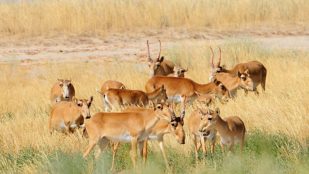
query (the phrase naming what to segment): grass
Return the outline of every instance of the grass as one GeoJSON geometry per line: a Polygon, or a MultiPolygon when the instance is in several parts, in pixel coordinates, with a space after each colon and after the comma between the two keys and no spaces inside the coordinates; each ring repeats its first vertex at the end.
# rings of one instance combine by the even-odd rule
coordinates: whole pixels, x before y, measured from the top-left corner
{"type": "Polygon", "coordinates": [[[257,27],[271,28],[275,26],[278,31],[283,30],[284,32],[288,28],[296,28],[301,31],[305,31],[308,27],[309,15],[309,3],[305,0],[236,0],[232,1],[228,0],[171,0],[167,1],[163,0],[151,0],[147,1],[137,0],[113,0],[115,1],[105,0],[101,1],[97,0],[33,0],[16,3],[10,3],[4,2],[0,3],[0,34],[7,35],[22,35],[26,36],[43,35],[54,33],[106,35],[111,32],[125,32],[138,30],[148,32],[155,29],[178,28],[189,30],[214,29],[217,31],[225,31],[247,29],[251,29],[255,32],[257,27]]]}
{"type": "MultiPolygon", "coordinates": [[[[174,173],[272,173],[305,173],[308,169],[308,165],[309,120],[308,116],[309,110],[309,83],[308,76],[309,56],[308,51],[277,49],[271,49],[248,40],[227,40],[220,44],[223,51],[222,61],[228,68],[236,63],[255,59],[261,61],[268,68],[266,91],[258,96],[251,94],[245,97],[241,91],[238,97],[224,105],[218,104],[223,117],[233,115],[237,115],[242,118],[248,131],[244,155],[223,155],[217,146],[215,156],[208,156],[205,161],[195,165],[194,160],[193,145],[188,135],[186,145],[178,145],[171,136],[165,137],[169,162],[174,173]]],[[[66,136],[59,133],[51,136],[47,129],[47,125],[50,109],[49,93],[52,85],[58,78],[71,78],[76,89],[76,95],[80,98],[88,98],[90,94],[94,96],[94,103],[91,109],[93,113],[103,110],[100,97],[95,91],[105,80],[112,79],[121,81],[130,89],[144,89],[144,84],[148,78],[146,64],[124,62],[120,63],[116,62],[98,64],[93,62],[83,63],[78,62],[64,63],[53,63],[47,62],[42,64],[24,65],[17,63],[0,65],[0,154],[0,173],[97,173],[108,172],[111,160],[111,153],[108,149],[98,160],[94,160],[93,154],[86,160],[82,159],[82,154],[87,144],[87,139],[80,139],[75,135],[66,136]]],[[[182,42],[174,47],[161,53],[167,58],[190,68],[187,76],[203,84],[208,81],[209,67],[209,43],[182,42]]],[[[162,158],[156,143],[152,143],[147,167],[142,170],[146,173],[162,173],[166,172],[162,158]]],[[[126,173],[132,173],[132,165],[128,153],[129,145],[121,146],[117,159],[116,166],[117,170],[126,173]]],[[[189,115],[196,105],[188,107],[188,115],[189,115]]],[[[214,47],[220,43],[211,43],[214,47]]]]}
{"type": "MultiPolygon", "coordinates": [[[[306,173],[309,169],[307,165],[309,161],[308,148],[303,148],[297,140],[292,140],[284,135],[275,135],[256,130],[250,133],[246,142],[243,155],[229,153],[224,155],[220,150],[219,146],[216,147],[216,151],[214,155],[207,155],[205,160],[201,157],[200,161],[196,164],[194,160],[194,155],[193,148],[187,153],[182,152],[172,147],[168,146],[167,151],[169,158],[169,163],[172,167],[172,172],[177,173],[257,173],[306,173]]],[[[111,161],[111,155],[110,151],[105,151],[96,161],[93,156],[84,161],[81,153],[70,153],[60,150],[55,150],[49,153],[41,152],[31,148],[24,148],[15,155],[9,154],[1,154],[1,160],[2,164],[0,172],[7,173],[22,173],[27,170],[27,166],[31,165],[35,168],[34,172],[28,169],[30,173],[111,173],[109,169],[111,161]]],[[[162,157],[159,152],[150,152],[147,165],[142,168],[142,173],[163,173],[166,171],[162,157]]],[[[128,155],[129,145],[122,145],[116,158],[116,163],[117,171],[124,171],[124,173],[129,173],[134,172],[131,168],[131,163],[128,155]]]]}

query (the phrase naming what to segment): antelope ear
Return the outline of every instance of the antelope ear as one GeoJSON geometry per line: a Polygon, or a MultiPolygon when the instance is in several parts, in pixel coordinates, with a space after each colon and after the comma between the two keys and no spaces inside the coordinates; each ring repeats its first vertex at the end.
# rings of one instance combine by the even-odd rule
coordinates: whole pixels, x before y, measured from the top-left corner
{"type": "Polygon", "coordinates": [[[173,68],[174,73],[175,72],[177,71],[177,67],[175,65],[173,68]]]}
{"type": "Polygon", "coordinates": [[[203,111],[199,108],[198,109],[198,113],[202,115],[203,115],[203,111]]]}
{"type": "Polygon", "coordinates": [[[247,69],[243,72],[249,77],[250,77],[249,69],[247,69]]]}
{"type": "Polygon", "coordinates": [[[220,109],[217,107],[215,110],[216,114],[219,115],[220,115],[220,109]]]}
{"type": "Polygon", "coordinates": [[[162,56],[156,60],[158,60],[158,62],[160,62],[160,63],[164,61],[164,56],[162,56]]]}
{"type": "Polygon", "coordinates": [[[241,77],[242,74],[238,71],[237,73],[238,77],[241,77]]]}
{"type": "Polygon", "coordinates": [[[91,96],[87,102],[88,107],[90,107],[93,101],[93,96],[91,96]]]}
{"type": "Polygon", "coordinates": [[[249,69],[247,69],[243,72],[249,74],[249,69]]]}
{"type": "Polygon", "coordinates": [[[221,82],[216,79],[214,79],[213,83],[216,83],[214,84],[218,86],[223,83],[221,83],[221,82]]]}

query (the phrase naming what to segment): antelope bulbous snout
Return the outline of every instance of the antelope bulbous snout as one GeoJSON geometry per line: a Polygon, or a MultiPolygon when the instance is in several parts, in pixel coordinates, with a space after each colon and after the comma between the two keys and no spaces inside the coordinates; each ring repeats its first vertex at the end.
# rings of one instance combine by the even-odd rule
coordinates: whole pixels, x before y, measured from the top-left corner
{"type": "Polygon", "coordinates": [[[203,132],[202,135],[205,137],[209,135],[210,133],[210,131],[205,131],[207,132],[203,132]]]}

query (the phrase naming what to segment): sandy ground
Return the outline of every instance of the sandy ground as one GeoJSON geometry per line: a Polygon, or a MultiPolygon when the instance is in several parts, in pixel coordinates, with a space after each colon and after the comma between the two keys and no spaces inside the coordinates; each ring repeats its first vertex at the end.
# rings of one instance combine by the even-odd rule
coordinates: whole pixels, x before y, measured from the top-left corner
{"type": "Polygon", "coordinates": [[[113,61],[117,59],[128,61],[135,61],[144,62],[146,59],[147,50],[146,49],[146,39],[150,40],[150,46],[153,58],[158,52],[159,46],[157,40],[161,38],[162,44],[162,49],[170,48],[182,42],[219,43],[227,39],[241,38],[245,38],[261,44],[266,47],[289,49],[294,49],[309,50],[309,34],[305,33],[299,34],[273,34],[265,35],[257,33],[238,33],[202,32],[194,32],[178,31],[168,30],[170,31],[141,33],[136,34],[132,33],[128,34],[111,34],[105,37],[83,36],[70,36],[66,35],[60,36],[36,37],[25,39],[20,39],[17,37],[0,38],[0,64],[15,63],[19,63],[22,65],[42,63],[68,61],[113,61]]]}

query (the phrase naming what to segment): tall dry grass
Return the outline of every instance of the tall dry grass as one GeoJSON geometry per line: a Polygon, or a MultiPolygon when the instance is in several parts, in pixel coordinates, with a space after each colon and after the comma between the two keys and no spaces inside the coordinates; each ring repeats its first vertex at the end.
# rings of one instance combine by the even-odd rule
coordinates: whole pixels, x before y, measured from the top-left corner
{"type": "MultiPolygon", "coordinates": [[[[93,173],[92,161],[83,161],[80,153],[86,148],[87,139],[80,140],[76,135],[66,136],[59,134],[50,135],[47,129],[47,125],[50,109],[49,93],[52,85],[58,78],[71,78],[76,88],[77,97],[88,98],[90,94],[94,96],[94,103],[91,109],[93,113],[103,110],[100,96],[95,91],[105,80],[112,79],[121,81],[132,89],[143,89],[148,76],[146,64],[117,62],[103,64],[93,63],[50,63],[27,66],[16,63],[0,66],[0,154],[7,154],[0,157],[0,166],[9,167],[5,172],[35,173],[43,166],[60,165],[69,170],[77,166],[80,167],[87,166],[84,173],[93,173]],[[51,155],[58,159],[64,162],[49,161],[51,155]],[[64,166],[72,157],[74,162],[69,164],[74,166],[64,166]],[[20,158],[26,158],[29,163],[24,163],[20,158]]],[[[283,145],[268,143],[268,145],[278,149],[283,157],[293,161],[301,166],[304,160],[298,156],[302,148],[308,148],[309,126],[309,99],[309,68],[309,55],[308,51],[284,50],[273,50],[245,40],[230,40],[221,44],[223,51],[223,63],[230,67],[236,63],[255,59],[261,61],[268,68],[266,91],[258,96],[251,94],[245,97],[241,91],[238,97],[224,105],[218,104],[221,110],[222,116],[238,115],[244,120],[249,134],[257,130],[273,135],[284,135],[288,139],[281,140],[283,145]],[[288,140],[299,141],[299,146],[290,145],[288,140]]],[[[183,42],[177,46],[162,53],[168,58],[190,68],[187,76],[202,84],[208,82],[209,66],[209,44],[205,42],[197,44],[190,42],[183,42]]],[[[182,157],[189,156],[192,151],[192,143],[188,137],[187,144],[183,146],[176,144],[172,137],[166,137],[170,155],[174,155],[175,160],[183,160],[176,164],[186,163],[192,159],[182,157]]],[[[263,141],[267,134],[262,134],[254,141],[263,141]]],[[[198,174],[201,170],[192,166],[191,170],[198,174]]],[[[189,107],[187,114],[189,115],[196,105],[189,107]]],[[[255,164],[249,163],[248,169],[254,168],[255,164]]],[[[126,155],[123,160],[130,161],[126,155]]],[[[235,163],[238,159],[229,159],[235,163]]],[[[248,152],[256,150],[248,148],[248,152]]],[[[259,148],[254,143],[252,147],[259,148]]],[[[126,150],[124,154],[128,155],[126,150]]],[[[254,169],[258,171],[259,167],[254,169]]]]}
{"type": "Polygon", "coordinates": [[[30,0],[28,1],[19,1],[15,3],[10,3],[4,2],[0,3],[0,33],[4,35],[14,35],[18,34],[31,35],[45,35],[49,33],[102,34],[106,34],[109,32],[134,31],[138,30],[147,31],[154,29],[160,29],[169,27],[193,30],[207,28],[212,28],[218,30],[226,30],[245,29],[250,28],[255,31],[257,27],[262,26],[268,28],[276,26],[276,29],[296,26],[301,28],[302,31],[307,29],[309,21],[309,4],[307,0],[236,0],[232,1],[228,0],[157,0],[95,0],[30,0]]]}

